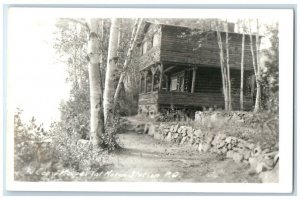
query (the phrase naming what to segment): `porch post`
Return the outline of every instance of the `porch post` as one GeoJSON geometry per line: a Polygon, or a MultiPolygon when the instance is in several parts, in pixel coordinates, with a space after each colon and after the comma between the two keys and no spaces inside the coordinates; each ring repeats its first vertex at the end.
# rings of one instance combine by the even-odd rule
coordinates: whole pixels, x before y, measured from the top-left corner
{"type": "Polygon", "coordinates": [[[140,76],[139,89],[139,93],[142,93],[143,90],[142,85],[143,72],[141,70],[139,74],[140,76]]]}
{"type": "Polygon", "coordinates": [[[157,67],[153,66],[151,68],[152,77],[152,81],[151,90],[153,93],[154,89],[154,80],[157,69],[157,67]]]}
{"type": "Polygon", "coordinates": [[[169,87],[169,83],[168,85],[169,81],[169,77],[165,74],[164,74],[166,82],[166,90],[169,91],[170,90],[169,87]]]}
{"type": "Polygon", "coordinates": [[[196,73],[196,69],[194,66],[193,70],[192,81],[191,89],[191,93],[194,93],[195,89],[195,83],[196,73]]]}
{"type": "Polygon", "coordinates": [[[147,78],[148,72],[149,71],[145,70],[143,76],[144,74],[144,93],[147,93],[147,78]]]}
{"type": "Polygon", "coordinates": [[[162,63],[158,65],[158,66],[160,73],[159,86],[159,91],[161,91],[162,87],[163,73],[163,64],[162,63]]]}

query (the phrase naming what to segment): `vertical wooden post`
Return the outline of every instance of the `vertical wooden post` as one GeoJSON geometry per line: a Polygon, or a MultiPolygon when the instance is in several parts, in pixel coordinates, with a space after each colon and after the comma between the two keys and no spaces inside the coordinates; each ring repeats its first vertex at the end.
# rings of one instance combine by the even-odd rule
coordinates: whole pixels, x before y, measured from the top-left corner
{"type": "Polygon", "coordinates": [[[142,70],[139,75],[140,75],[139,89],[139,92],[142,93],[143,92],[142,83],[142,81],[143,75],[142,70]]]}
{"type": "Polygon", "coordinates": [[[148,71],[146,71],[148,70],[144,71],[144,93],[147,93],[147,79],[148,71]]]}
{"type": "Polygon", "coordinates": [[[153,66],[151,68],[152,77],[152,81],[151,85],[152,83],[151,88],[152,93],[154,90],[154,80],[157,69],[157,67],[153,66]]]}
{"type": "Polygon", "coordinates": [[[191,89],[191,93],[194,93],[195,89],[195,85],[196,73],[196,69],[194,66],[193,70],[192,81],[191,89]]]}
{"type": "Polygon", "coordinates": [[[166,74],[165,76],[166,84],[166,90],[169,91],[170,90],[169,87],[169,78],[166,74]]]}
{"type": "Polygon", "coordinates": [[[159,64],[158,66],[160,73],[159,86],[159,90],[160,92],[162,88],[163,74],[164,76],[163,71],[163,64],[159,64]]]}

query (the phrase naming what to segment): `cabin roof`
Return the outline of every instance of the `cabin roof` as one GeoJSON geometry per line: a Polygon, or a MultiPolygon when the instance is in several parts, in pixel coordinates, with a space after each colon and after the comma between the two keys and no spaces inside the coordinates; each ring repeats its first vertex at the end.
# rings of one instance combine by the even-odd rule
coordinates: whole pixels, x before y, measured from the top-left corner
{"type": "MultiPolygon", "coordinates": [[[[190,30],[201,30],[196,28],[185,26],[180,25],[175,25],[162,23],[156,22],[145,21],[143,22],[144,24],[141,35],[139,40],[141,41],[138,43],[141,43],[144,37],[147,32],[147,31],[151,24],[154,24],[167,27],[171,27],[180,28],[184,30],[184,29],[187,30],[187,29],[190,30]]],[[[242,33],[235,32],[229,31],[228,33],[231,34],[242,35],[242,33]]],[[[216,30],[212,29],[210,30],[204,32],[216,32],[216,30]]],[[[249,34],[245,33],[245,35],[256,35],[254,34],[249,34]]],[[[226,33],[225,31],[219,31],[222,33],[226,33]]],[[[261,34],[259,37],[263,37],[261,34]]]]}

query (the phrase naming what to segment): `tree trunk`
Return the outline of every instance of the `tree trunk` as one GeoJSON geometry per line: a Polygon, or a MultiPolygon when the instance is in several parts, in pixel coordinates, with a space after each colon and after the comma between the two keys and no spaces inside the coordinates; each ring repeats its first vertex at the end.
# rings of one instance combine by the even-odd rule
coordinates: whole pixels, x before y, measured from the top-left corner
{"type": "Polygon", "coordinates": [[[94,147],[99,147],[103,143],[102,138],[104,134],[104,118],[103,111],[102,92],[101,88],[102,86],[101,75],[99,66],[100,64],[100,52],[98,44],[98,36],[96,32],[97,26],[97,19],[90,19],[90,26],[89,24],[90,30],[88,44],[89,71],[90,91],[90,107],[91,111],[90,122],[90,139],[94,147]]]}
{"type": "Polygon", "coordinates": [[[224,54],[223,49],[222,38],[220,33],[218,29],[217,30],[217,36],[218,44],[220,52],[220,62],[221,68],[222,82],[223,90],[225,105],[225,110],[228,111],[228,98],[227,83],[227,79],[226,70],[224,66],[224,54]]]}
{"type": "Polygon", "coordinates": [[[241,60],[241,73],[240,88],[240,108],[243,112],[244,108],[244,104],[242,103],[244,103],[243,99],[244,93],[243,95],[244,87],[244,51],[245,39],[245,35],[243,32],[242,39],[242,45],[241,60]]]}
{"type": "MultiPolygon", "coordinates": [[[[260,100],[261,88],[259,80],[259,76],[258,71],[260,71],[258,67],[257,68],[258,63],[255,63],[259,60],[254,57],[259,55],[258,54],[259,50],[257,49],[256,50],[256,55],[255,55],[253,45],[253,39],[251,33],[251,29],[250,32],[250,36],[249,34],[250,40],[250,48],[252,56],[253,68],[254,68],[255,78],[257,90],[255,103],[254,112],[258,112],[260,109],[260,100]]],[[[256,49],[259,45],[259,41],[256,41],[256,49]]],[[[249,27],[251,27],[250,20],[249,22],[249,27]]],[[[258,38],[258,34],[257,32],[257,36],[258,38]]]]}
{"type": "Polygon", "coordinates": [[[256,50],[257,66],[257,78],[256,76],[257,84],[257,89],[255,105],[254,112],[259,112],[261,108],[261,77],[260,60],[259,62],[260,57],[259,52],[260,46],[259,31],[259,27],[258,18],[257,20],[257,25],[256,42],[256,50]]]}
{"type": "Polygon", "coordinates": [[[228,24],[226,21],[226,59],[227,71],[227,75],[228,91],[227,89],[228,93],[228,111],[231,111],[232,110],[232,106],[231,89],[231,84],[230,73],[229,56],[229,44],[228,39],[229,41],[228,34],[228,24]]]}
{"type": "Polygon", "coordinates": [[[115,92],[115,84],[117,79],[116,75],[118,74],[118,64],[117,66],[118,58],[117,52],[118,50],[118,40],[119,24],[119,20],[114,18],[111,24],[109,41],[108,52],[107,65],[105,82],[104,93],[104,100],[103,98],[104,104],[104,120],[106,125],[111,125],[113,118],[113,104],[114,100],[113,100],[115,92]]]}
{"type": "Polygon", "coordinates": [[[131,37],[130,44],[127,54],[127,56],[124,63],[122,72],[119,80],[118,83],[116,91],[114,95],[114,107],[116,106],[118,99],[121,87],[121,84],[124,80],[126,73],[127,70],[131,61],[132,55],[133,50],[136,44],[137,39],[139,31],[141,27],[142,21],[143,21],[142,19],[138,20],[138,18],[135,22],[131,37]]]}

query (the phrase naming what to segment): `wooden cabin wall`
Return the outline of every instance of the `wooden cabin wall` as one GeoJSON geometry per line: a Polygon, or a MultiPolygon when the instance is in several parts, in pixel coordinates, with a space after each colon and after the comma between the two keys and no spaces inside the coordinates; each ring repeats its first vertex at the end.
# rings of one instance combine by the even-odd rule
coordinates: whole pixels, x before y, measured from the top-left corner
{"type": "MultiPolygon", "coordinates": [[[[171,92],[163,92],[163,91],[159,93],[158,98],[158,103],[160,107],[166,108],[170,108],[172,104],[175,108],[184,108],[189,107],[200,108],[204,106],[205,107],[212,107],[216,106],[220,108],[224,109],[224,98],[222,94],[218,93],[193,93],[171,92]]],[[[240,95],[232,95],[232,106],[233,110],[240,110],[239,96],[240,95]]],[[[253,102],[249,96],[245,96],[244,99],[244,106],[245,110],[251,110],[253,106],[253,102]]]]}
{"type": "MultiPolygon", "coordinates": [[[[217,43],[216,32],[212,32],[209,34],[191,34],[191,30],[187,28],[172,26],[168,26],[162,25],[162,36],[160,57],[162,62],[184,63],[193,65],[194,64],[198,64],[210,66],[220,66],[219,48],[217,43]]],[[[243,35],[235,33],[229,33],[229,51],[231,69],[232,68],[240,69],[241,56],[242,36],[243,35]]],[[[252,70],[252,57],[249,42],[250,44],[249,35],[245,40],[245,70],[252,70]]],[[[225,48],[225,33],[223,32],[221,33],[223,41],[225,48]]],[[[255,45],[255,37],[253,37],[253,41],[255,45]]]]}
{"type": "MultiPolygon", "coordinates": [[[[173,91],[166,92],[166,91],[160,92],[158,98],[159,104],[167,105],[172,104],[179,106],[191,106],[193,105],[199,107],[203,106],[208,107],[218,106],[220,108],[224,107],[224,102],[222,82],[221,72],[220,68],[216,67],[215,68],[209,67],[198,67],[196,72],[195,87],[195,93],[190,93],[192,71],[189,69],[185,71],[185,92],[173,91]]],[[[232,105],[234,110],[238,110],[240,105],[239,99],[240,97],[240,70],[231,69],[231,73],[232,105]]],[[[252,109],[251,90],[251,85],[249,81],[252,74],[250,71],[246,71],[244,75],[244,99],[245,109],[252,109]]],[[[169,75],[172,76],[172,73],[169,75]]]]}
{"type": "MultiPolygon", "coordinates": [[[[222,83],[221,71],[219,68],[203,67],[198,67],[196,73],[195,93],[217,93],[221,94],[223,93],[222,88],[223,88],[222,83]]],[[[231,69],[230,72],[231,84],[232,94],[236,94],[239,95],[240,93],[240,70],[231,69]]],[[[250,95],[249,89],[248,86],[249,85],[248,81],[249,77],[253,74],[248,71],[246,71],[244,75],[244,94],[250,95]]]]}

